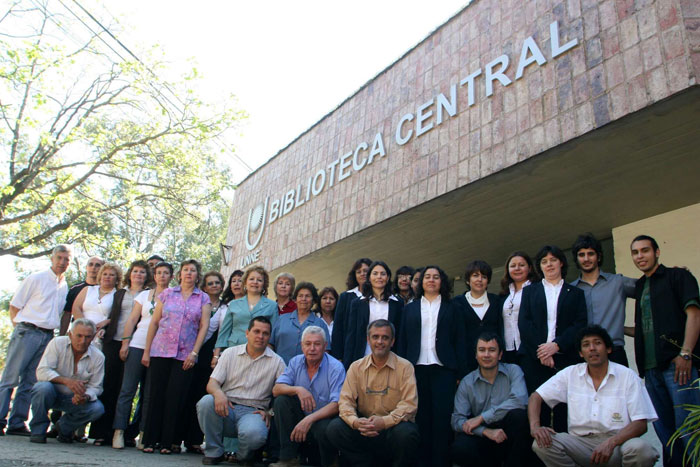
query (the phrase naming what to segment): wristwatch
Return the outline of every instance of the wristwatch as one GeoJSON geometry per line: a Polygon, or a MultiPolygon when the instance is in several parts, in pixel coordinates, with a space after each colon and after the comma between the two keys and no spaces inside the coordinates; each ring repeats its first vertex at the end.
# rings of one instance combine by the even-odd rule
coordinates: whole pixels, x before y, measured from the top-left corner
{"type": "Polygon", "coordinates": [[[685,361],[691,360],[691,356],[689,352],[687,352],[681,351],[679,355],[682,359],[687,360],[685,361]]]}

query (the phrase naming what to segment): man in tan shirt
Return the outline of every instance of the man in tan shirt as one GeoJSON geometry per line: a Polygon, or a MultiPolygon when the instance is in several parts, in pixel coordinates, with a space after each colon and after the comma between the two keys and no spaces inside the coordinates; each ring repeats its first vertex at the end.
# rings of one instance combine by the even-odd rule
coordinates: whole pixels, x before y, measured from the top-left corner
{"type": "Polygon", "coordinates": [[[390,350],[394,343],[395,331],[393,324],[386,320],[380,319],[369,324],[366,335],[372,353],[350,365],[340,396],[339,405],[340,419],[333,420],[329,425],[327,432],[328,439],[353,466],[370,466],[375,459],[379,458],[395,466],[406,466],[415,464],[419,442],[419,431],[414,421],[417,410],[417,392],[413,366],[409,361],[399,357],[390,350]]]}

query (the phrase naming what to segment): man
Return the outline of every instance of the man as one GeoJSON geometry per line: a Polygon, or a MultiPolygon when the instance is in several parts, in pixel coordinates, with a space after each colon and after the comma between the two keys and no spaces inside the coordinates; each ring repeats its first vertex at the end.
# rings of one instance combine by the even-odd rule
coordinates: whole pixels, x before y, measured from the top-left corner
{"type": "Polygon", "coordinates": [[[25,424],[28,417],[30,401],[30,391],[36,380],[36,369],[42,354],[48,343],[53,338],[54,330],[59,327],[61,309],[62,311],[68,289],[64,276],[65,271],[69,267],[73,249],[67,245],[58,245],[52,250],[51,265],[48,270],[29,275],[20,285],[9,306],[10,316],[15,327],[8,345],[5,368],[0,379],[0,435],[9,434],[28,436],[29,432],[25,424]],[[17,386],[8,425],[6,418],[10,407],[12,391],[17,386]],[[3,433],[4,426],[8,426],[7,430],[3,433]]]}
{"type": "Polygon", "coordinates": [[[598,324],[608,331],[613,340],[613,349],[610,355],[609,360],[629,367],[628,359],[624,347],[624,330],[626,298],[634,298],[634,288],[635,280],[619,274],[612,274],[601,271],[603,260],[603,253],[601,244],[591,233],[579,235],[572,247],[572,255],[577,268],[581,271],[581,275],[570,284],[583,290],[585,297],[588,313],[588,324],[598,324]]]}
{"type": "Polygon", "coordinates": [[[503,354],[501,337],[492,332],[484,332],[478,336],[476,346],[476,360],[479,367],[461,380],[454,401],[454,412],[452,416],[452,428],[457,433],[452,449],[452,461],[459,465],[487,465],[498,463],[508,466],[532,465],[528,460],[531,455],[526,409],[527,401],[527,392],[523,373],[519,366],[499,362],[503,354]]]}
{"type": "Polygon", "coordinates": [[[49,420],[47,414],[49,409],[59,409],[64,413],[58,422],[57,441],[65,443],[72,443],[74,430],[101,417],[105,408],[97,398],[101,393],[104,374],[104,356],[96,347],[89,345],[97,332],[94,323],[82,317],[74,322],[67,336],[59,336],[49,342],[37,369],[38,381],[32,389],[32,413],[30,442],[39,443],[46,443],[49,420]]]}
{"type": "Polygon", "coordinates": [[[166,261],[160,256],[158,255],[152,255],[146,261],[150,268],[152,273],[154,273],[155,267],[158,263],[166,261]]]}
{"type": "Polygon", "coordinates": [[[97,275],[101,267],[105,261],[101,258],[97,256],[93,256],[88,261],[86,267],[86,275],[85,280],[71,286],[68,292],[65,305],[63,309],[63,313],[61,320],[59,335],[65,335],[69,327],[72,314],[72,307],[75,300],[80,291],[85,287],[97,284],[97,275]]]}
{"type": "Polygon", "coordinates": [[[221,463],[224,459],[223,437],[238,437],[238,462],[252,464],[252,459],[255,451],[264,445],[268,435],[269,417],[267,410],[271,401],[273,384],[285,369],[284,361],[268,347],[271,331],[271,321],[262,315],[251,319],[246,333],[247,343],[226,349],[221,355],[211,375],[207,388],[208,393],[197,404],[197,413],[200,426],[206,437],[205,456],[201,462],[206,465],[215,465],[221,463]]]}
{"type": "Polygon", "coordinates": [[[644,376],[647,389],[659,417],[653,426],[664,448],[664,465],[681,465],[686,438],[674,444],[673,454],[669,450],[667,443],[671,435],[684,421],[688,413],[683,407],[684,404],[700,404],[700,392],[696,389],[687,390],[698,377],[697,368],[693,367],[692,355],[700,355],[698,336],[700,332],[700,303],[697,281],[691,273],[681,268],[668,268],[659,263],[660,249],[655,239],[642,234],[631,241],[632,260],[643,275],[635,284],[635,325],[634,329],[636,362],[640,375],[644,376]]]}
{"type": "Polygon", "coordinates": [[[300,444],[308,440],[313,440],[318,446],[320,453],[320,464],[327,467],[333,463],[335,456],[335,449],[327,441],[326,430],[332,418],[338,414],[338,402],[342,386],[345,379],[345,370],[343,364],[325,352],[326,346],[326,332],[319,326],[309,326],[304,331],[301,338],[302,354],[292,358],[283,374],[278,378],[273,388],[275,421],[280,440],[280,462],[271,465],[281,467],[299,465],[298,454],[300,444]]]}
{"type": "Polygon", "coordinates": [[[530,397],[528,407],[531,434],[535,439],[531,447],[542,461],[549,467],[605,464],[609,466],[654,466],[659,456],[657,452],[648,442],[638,438],[647,431],[647,423],[656,419],[656,414],[642,382],[632,370],[608,360],[608,355],[612,352],[613,342],[608,332],[597,324],[582,329],[578,336],[579,353],[585,362],[563,369],[538,388],[530,397]],[[563,402],[568,403],[568,432],[558,433],[548,427],[540,426],[540,410],[543,399],[550,407],[563,402]]]}
{"type": "Polygon", "coordinates": [[[332,420],[327,431],[328,438],[352,466],[371,466],[374,459],[390,457],[393,466],[413,465],[418,456],[419,434],[417,426],[414,422],[417,409],[417,392],[413,366],[409,361],[399,357],[390,350],[395,341],[395,328],[388,320],[380,319],[369,323],[367,331],[367,339],[372,353],[354,362],[350,366],[340,394],[339,407],[340,418],[332,420]]]}

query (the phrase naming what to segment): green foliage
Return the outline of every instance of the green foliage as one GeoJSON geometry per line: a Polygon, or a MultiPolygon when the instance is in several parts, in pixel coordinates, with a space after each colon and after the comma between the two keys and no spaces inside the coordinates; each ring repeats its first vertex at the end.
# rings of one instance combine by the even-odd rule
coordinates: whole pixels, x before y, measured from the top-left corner
{"type": "MultiPolygon", "coordinates": [[[[682,405],[689,412],[683,423],[673,434],[669,440],[669,444],[672,450],[675,443],[684,439],[686,446],[683,455],[683,465],[700,465],[700,405],[688,404],[682,405]]],[[[700,391],[700,377],[688,388],[683,390],[700,391]]]]}

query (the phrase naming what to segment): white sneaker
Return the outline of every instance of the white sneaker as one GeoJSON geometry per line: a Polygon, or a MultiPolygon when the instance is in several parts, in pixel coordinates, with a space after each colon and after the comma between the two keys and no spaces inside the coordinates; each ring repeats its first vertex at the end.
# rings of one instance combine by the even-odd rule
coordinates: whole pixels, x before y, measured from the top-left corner
{"type": "Polygon", "coordinates": [[[112,442],[112,447],[115,449],[124,449],[124,430],[115,430],[112,442]]]}

